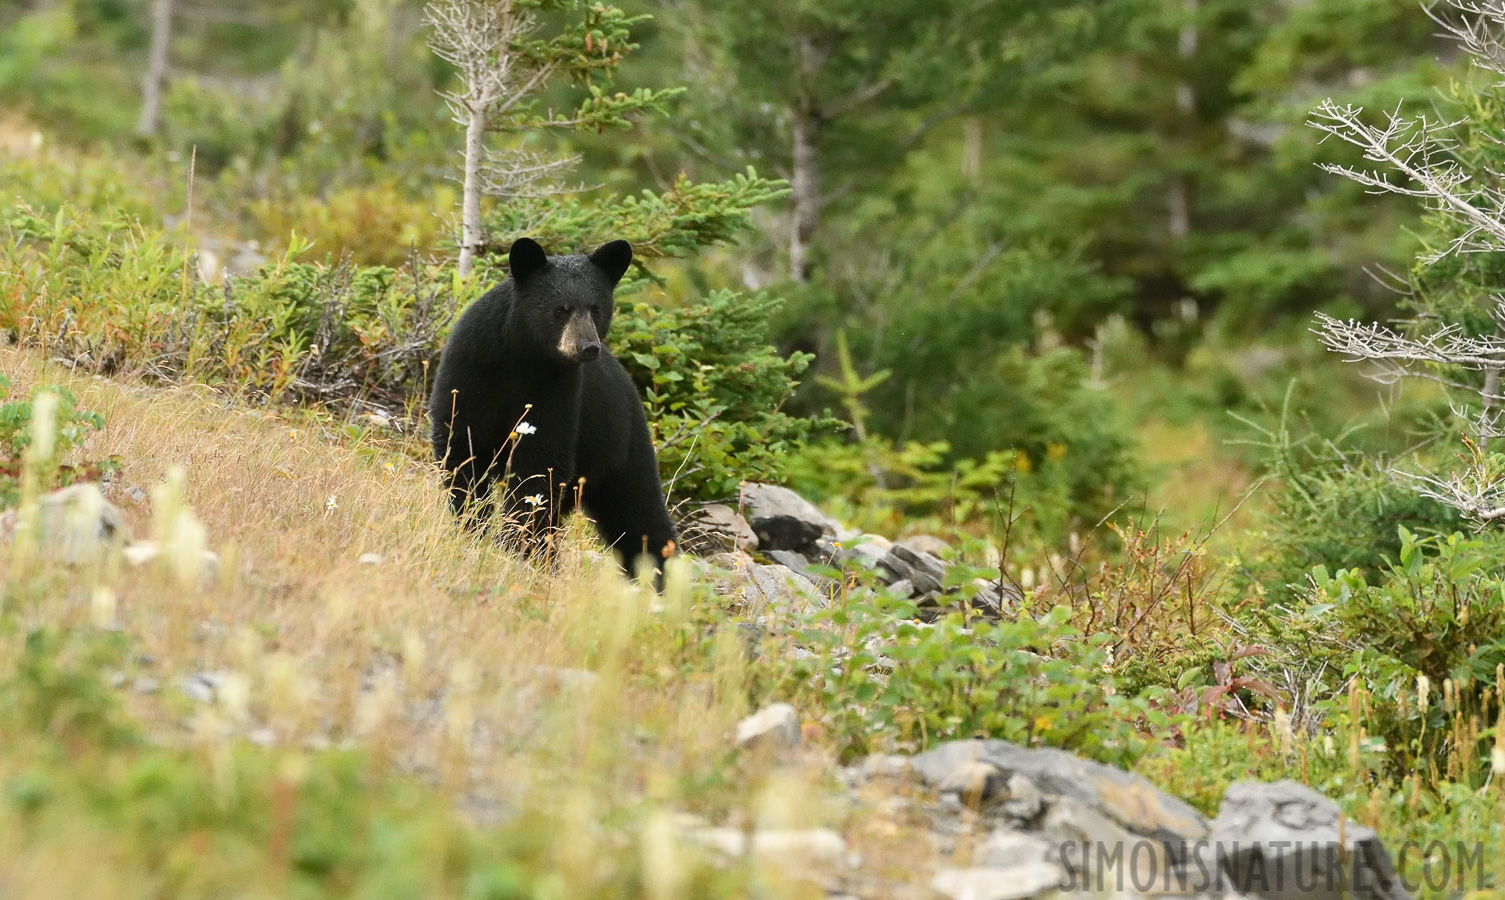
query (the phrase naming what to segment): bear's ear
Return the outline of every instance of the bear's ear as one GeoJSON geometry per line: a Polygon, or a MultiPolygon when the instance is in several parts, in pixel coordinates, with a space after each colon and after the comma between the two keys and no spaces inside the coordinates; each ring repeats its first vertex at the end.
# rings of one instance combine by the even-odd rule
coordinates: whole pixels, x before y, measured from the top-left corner
{"type": "Polygon", "coordinates": [[[614,286],[618,283],[632,262],[632,248],[629,242],[622,240],[615,240],[600,247],[589,256],[590,261],[606,273],[614,286]]]}
{"type": "Polygon", "coordinates": [[[515,240],[509,251],[509,266],[511,275],[514,280],[520,282],[524,281],[543,269],[548,265],[548,257],[540,245],[530,238],[525,237],[515,240]]]}

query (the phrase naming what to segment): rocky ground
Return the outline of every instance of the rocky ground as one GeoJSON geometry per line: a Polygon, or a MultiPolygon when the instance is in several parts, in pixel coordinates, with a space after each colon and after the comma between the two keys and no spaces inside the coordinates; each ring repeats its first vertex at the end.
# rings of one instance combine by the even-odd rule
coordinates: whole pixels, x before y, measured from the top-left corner
{"type": "MultiPolygon", "coordinates": [[[[941,897],[953,900],[1016,900],[1065,894],[1213,897],[1350,897],[1398,900],[1410,896],[1393,871],[1389,855],[1371,830],[1345,819],[1336,804],[1298,782],[1240,782],[1230,786],[1213,820],[1136,775],[1053,749],[1031,749],[995,739],[950,742],[914,756],[876,755],[838,770],[836,789],[855,817],[923,841],[911,855],[923,865],[897,873],[856,852],[849,837],[830,829],[751,830],[711,825],[686,815],[678,824],[684,839],[730,860],[749,854],[806,872],[833,897],[941,897]]],[[[1022,598],[1006,585],[980,581],[964,593],[948,579],[947,547],[933,538],[891,541],[850,531],[786,488],[747,484],[738,509],[715,505],[700,510],[685,530],[686,545],[705,559],[704,573],[753,622],[828,605],[842,585],[825,573],[859,568],[872,572],[883,589],[918,600],[922,609],[936,613],[963,603],[985,616],[1006,616],[1022,598]]],[[[161,552],[152,543],[133,541],[120,513],[96,486],[84,483],[47,495],[38,510],[43,550],[77,565],[118,546],[127,564],[144,565],[161,552]]],[[[777,703],[744,720],[729,739],[771,769],[802,765],[802,718],[792,706],[777,703]]],[[[216,702],[215,672],[183,678],[178,690],[204,704],[216,702]]],[[[198,563],[208,579],[219,560],[207,549],[198,563]]],[[[16,533],[16,513],[0,518],[0,536],[16,533]]],[[[157,691],[155,682],[134,689],[157,691]]]]}

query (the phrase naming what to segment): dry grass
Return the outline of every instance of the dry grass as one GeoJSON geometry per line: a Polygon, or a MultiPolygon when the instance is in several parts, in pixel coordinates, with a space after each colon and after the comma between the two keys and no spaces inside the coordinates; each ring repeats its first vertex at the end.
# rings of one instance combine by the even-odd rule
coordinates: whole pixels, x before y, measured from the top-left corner
{"type": "MultiPolygon", "coordinates": [[[[531,566],[455,528],[433,468],[415,461],[390,439],[352,438],[344,428],[315,417],[287,418],[254,410],[203,388],[154,389],[44,370],[34,355],[5,348],[0,366],[20,394],[41,379],[71,388],[84,408],[104,412],[108,425],[84,450],[91,457],[118,455],[124,474],[107,493],[123,509],[138,540],[161,531],[173,499],[160,492],[133,504],[132,486],[151,492],[176,466],[185,471],[184,498],[224,563],[217,578],[184,585],[167,566],[132,569],[116,558],[99,570],[48,572],[23,609],[31,620],[87,628],[111,611],[97,599],[101,586],[114,594],[113,620],[145,662],[124,675],[122,692],[154,742],[216,753],[246,736],[290,756],[327,747],[351,747],[452,793],[459,807],[479,820],[505,820],[519,812],[544,810],[580,847],[560,845],[561,871],[588,878],[590,866],[567,866],[571,854],[588,854],[592,825],[628,811],[634,819],[671,808],[775,826],[829,823],[834,813],[813,798],[827,763],[819,753],[774,777],[745,762],[728,769],[731,726],[747,711],[743,641],[683,571],[674,572],[664,598],[622,579],[614,563],[576,526],[554,568],[531,566]],[[214,673],[221,679],[214,703],[195,701],[180,686],[195,673],[214,673]],[[140,677],[162,685],[156,692],[131,689],[140,677]],[[362,553],[381,554],[381,564],[359,564],[362,553]]],[[[7,557],[7,578],[21,574],[7,557]]]]}

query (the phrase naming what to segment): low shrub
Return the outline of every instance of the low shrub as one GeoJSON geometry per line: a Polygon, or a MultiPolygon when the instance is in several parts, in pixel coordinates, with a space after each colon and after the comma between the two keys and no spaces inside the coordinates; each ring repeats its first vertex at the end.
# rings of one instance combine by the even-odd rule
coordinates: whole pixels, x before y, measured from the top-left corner
{"type": "Polygon", "coordinates": [[[809,655],[764,664],[765,687],[806,710],[818,710],[829,741],[846,757],[893,750],[917,751],[947,740],[974,737],[1004,738],[1023,745],[1064,747],[1112,764],[1129,765],[1155,743],[1143,733],[1150,723],[1163,727],[1168,719],[1151,705],[1152,693],[1134,697],[1119,690],[1110,666],[1106,635],[1084,635],[1070,624],[1071,611],[1060,606],[1038,617],[1021,616],[1017,621],[983,622],[955,613],[925,624],[911,601],[895,600],[880,592],[863,599],[853,599],[811,616],[796,638],[809,655]]]}
{"type": "Polygon", "coordinates": [[[346,257],[358,265],[401,268],[416,255],[426,258],[438,252],[446,223],[435,211],[431,197],[416,201],[388,182],[339,189],[324,197],[295,196],[261,200],[250,204],[249,213],[258,232],[269,240],[280,241],[293,234],[317,253],[346,257]]]}
{"type": "Polygon", "coordinates": [[[63,387],[39,386],[26,399],[10,399],[11,384],[8,378],[0,373],[0,436],[0,509],[14,506],[20,499],[22,470],[33,441],[33,421],[37,395],[44,392],[55,397],[55,423],[50,453],[44,458],[33,459],[35,470],[47,480],[39,486],[45,489],[57,485],[66,486],[78,481],[98,480],[118,468],[117,460],[104,459],[63,466],[62,461],[85,442],[91,434],[104,427],[104,418],[98,413],[79,409],[75,395],[63,387]]]}

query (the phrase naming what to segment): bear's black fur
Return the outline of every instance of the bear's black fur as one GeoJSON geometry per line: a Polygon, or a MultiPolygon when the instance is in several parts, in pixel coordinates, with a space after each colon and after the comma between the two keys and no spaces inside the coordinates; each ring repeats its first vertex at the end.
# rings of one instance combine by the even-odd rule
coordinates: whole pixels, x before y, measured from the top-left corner
{"type": "Polygon", "coordinates": [[[447,474],[453,509],[472,526],[483,526],[492,508],[500,507],[509,522],[523,526],[524,550],[529,552],[540,537],[551,533],[579,502],[630,575],[636,571],[638,556],[646,554],[661,576],[663,560],[674,552],[674,528],[665,506],[654,449],[640,396],[627,373],[602,343],[613,317],[613,290],[633,260],[627,241],[612,241],[590,254],[549,258],[535,241],[522,237],[510,248],[511,277],[472,304],[457,321],[443,352],[429,408],[435,454],[447,474]],[[506,474],[506,487],[501,498],[493,497],[493,485],[506,474]]]}

